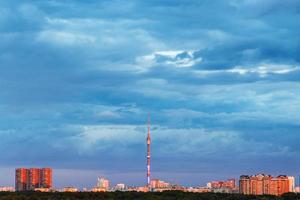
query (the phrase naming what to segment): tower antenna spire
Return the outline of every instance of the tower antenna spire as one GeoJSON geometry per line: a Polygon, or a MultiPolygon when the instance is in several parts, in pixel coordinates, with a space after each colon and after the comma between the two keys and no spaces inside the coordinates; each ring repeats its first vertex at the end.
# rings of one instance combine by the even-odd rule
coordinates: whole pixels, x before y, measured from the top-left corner
{"type": "Polygon", "coordinates": [[[150,146],[151,142],[150,131],[150,113],[148,113],[148,126],[147,141],[147,186],[150,192],[151,187],[150,180],[150,146]]]}

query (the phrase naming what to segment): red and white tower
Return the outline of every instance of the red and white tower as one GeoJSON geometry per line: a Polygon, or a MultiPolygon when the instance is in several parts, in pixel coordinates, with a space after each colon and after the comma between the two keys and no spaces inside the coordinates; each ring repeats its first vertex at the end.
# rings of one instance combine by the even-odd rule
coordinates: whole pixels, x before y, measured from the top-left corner
{"type": "Polygon", "coordinates": [[[147,185],[150,191],[151,184],[150,186],[150,146],[151,142],[150,133],[150,113],[148,116],[148,127],[147,142],[147,185]]]}

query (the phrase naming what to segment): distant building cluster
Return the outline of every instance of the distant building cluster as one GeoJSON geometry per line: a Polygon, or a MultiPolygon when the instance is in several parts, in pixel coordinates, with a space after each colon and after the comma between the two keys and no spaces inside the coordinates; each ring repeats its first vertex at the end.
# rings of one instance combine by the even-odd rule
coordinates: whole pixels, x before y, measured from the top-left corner
{"type": "Polygon", "coordinates": [[[14,192],[15,190],[15,188],[14,187],[10,187],[4,186],[6,187],[0,187],[0,192],[14,192]]]}
{"type": "Polygon", "coordinates": [[[217,189],[221,188],[225,188],[234,189],[236,187],[236,183],[235,179],[230,179],[226,181],[213,181],[208,183],[207,186],[211,188],[217,189]]]}
{"type": "Polygon", "coordinates": [[[74,187],[67,187],[63,188],[62,192],[79,192],[78,188],[74,187]]]}
{"type": "Polygon", "coordinates": [[[41,168],[43,169],[37,168],[32,168],[28,169],[24,168],[18,168],[17,170],[16,168],[15,181],[15,190],[18,191],[31,191],[40,189],[42,190],[46,190],[52,188],[52,169],[50,168],[41,168]]]}
{"type": "Polygon", "coordinates": [[[295,178],[290,176],[282,175],[276,176],[278,177],[273,177],[269,175],[261,174],[257,174],[259,175],[254,175],[250,176],[246,175],[242,175],[240,178],[239,185],[239,189],[241,194],[262,195],[266,194],[267,195],[274,195],[278,196],[289,192],[295,192],[295,178]]]}
{"type": "Polygon", "coordinates": [[[279,196],[285,193],[292,192],[300,192],[300,187],[295,187],[295,178],[291,176],[281,175],[274,177],[270,175],[261,174],[253,175],[244,175],[240,176],[239,185],[236,184],[236,179],[229,179],[224,181],[220,180],[217,180],[209,182],[203,187],[184,187],[179,185],[175,185],[158,179],[150,179],[150,183],[149,185],[134,187],[125,185],[124,183],[119,183],[113,186],[111,186],[109,179],[101,177],[98,178],[94,188],[88,189],[85,188],[81,190],[75,187],[68,187],[58,190],[53,189],[52,184],[52,168],[17,168],[15,176],[15,188],[11,187],[0,187],[0,192],[29,191],[52,192],[56,191],[63,192],[77,192],[81,191],[86,192],[104,192],[125,191],[148,192],[159,192],[176,190],[177,191],[201,193],[205,192],[224,193],[239,193],[247,195],[274,195],[279,196]]]}
{"type": "Polygon", "coordinates": [[[238,187],[236,185],[236,180],[234,179],[230,179],[226,181],[214,181],[207,183],[207,188],[210,189],[211,192],[222,193],[237,193],[238,191],[238,187]]]}
{"type": "Polygon", "coordinates": [[[125,184],[121,183],[120,183],[116,184],[116,185],[114,189],[116,191],[126,191],[127,188],[125,184]]]}
{"type": "Polygon", "coordinates": [[[92,192],[105,192],[110,190],[110,183],[108,179],[104,178],[98,178],[98,181],[97,186],[92,189],[92,192]]]}
{"type": "Polygon", "coordinates": [[[162,191],[170,189],[171,184],[160,180],[158,179],[152,179],[150,182],[150,186],[152,190],[157,191],[162,191]]]}
{"type": "Polygon", "coordinates": [[[102,189],[108,190],[110,187],[110,183],[108,179],[102,178],[98,178],[98,184],[97,184],[99,188],[104,188],[102,189]]]}

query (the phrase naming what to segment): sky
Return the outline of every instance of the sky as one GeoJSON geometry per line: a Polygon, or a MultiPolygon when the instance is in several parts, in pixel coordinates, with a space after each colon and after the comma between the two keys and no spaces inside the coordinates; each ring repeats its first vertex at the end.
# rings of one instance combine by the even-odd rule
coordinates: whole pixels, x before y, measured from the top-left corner
{"type": "Polygon", "coordinates": [[[121,182],[131,185],[144,185],[146,181],[146,150],[147,114],[151,113],[151,130],[152,142],[151,151],[152,177],[187,186],[200,186],[211,180],[237,178],[243,174],[265,173],[274,175],[285,174],[297,176],[300,172],[300,27],[300,2],[296,0],[139,0],[46,0],[42,1],[26,0],[0,0],[0,185],[14,185],[14,168],[19,167],[52,167],[54,171],[54,187],[72,186],[81,187],[95,186],[98,176],[109,178],[113,184],[121,182]]]}

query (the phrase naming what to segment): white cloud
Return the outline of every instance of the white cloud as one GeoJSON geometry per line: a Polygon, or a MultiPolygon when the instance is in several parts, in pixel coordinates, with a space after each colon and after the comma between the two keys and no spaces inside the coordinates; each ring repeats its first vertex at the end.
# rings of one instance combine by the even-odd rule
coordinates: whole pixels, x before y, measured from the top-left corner
{"type": "Polygon", "coordinates": [[[193,55],[195,51],[191,50],[187,51],[181,50],[170,50],[166,51],[157,51],[151,54],[139,57],[136,58],[136,61],[139,66],[143,66],[147,68],[155,66],[164,65],[181,68],[188,68],[193,66],[201,62],[203,58],[197,58],[193,55]]]}
{"type": "Polygon", "coordinates": [[[67,32],[76,33],[80,35],[88,35],[94,38],[95,46],[102,49],[106,49],[110,50],[114,49],[119,50],[125,44],[127,49],[130,45],[140,44],[144,43],[142,47],[146,48],[154,49],[159,45],[161,48],[162,43],[158,41],[154,38],[145,30],[140,28],[139,26],[145,23],[151,23],[146,20],[127,20],[125,19],[113,20],[97,18],[87,18],[83,19],[73,18],[69,19],[59,18],[47,18],[48,23],[45,27],[46,31],[47,29],[59,31],[63,30],[67,32]]]}
{"type": "MultiPolygon", "coordinates": [[[[160,153],[163,157],[166,154],[171,154],[175,156],[183,153],[197,155],[197,152],[201,152],[202,157],[222,155],[225,153],[240,153],[250,155],[263,154],[265,155],[284,154],[288,153],[286,146],[275,146],[268,142],[254,141],[248,141],[244,140],[241,133],[233,131],[212,131],[204,129],[192,128],[175,129],[153,125],[151,129],[153,145],[159,149],[154,150],[160,153]],[[164,144],[162,146],[158,144],[164,144]]],[[[136,144],[144,144],[147,131],[146,130],[146,126],[126,125],[85,125],[83,126],[75,126],[82,131],[78,138],[74,138],[77,143],[79,153],[83,155],[88,154],[93,154],[96,152],[122,152],[124,153],[130,151],[130,146],[136,144]]],[[[133,151],[137,151],[136,147],[133,151]]]]}
{"type": "Polygon", "coordinates": [[[80,125],[78,126],[74,126],[71,128],[79,129],[81,133],[79,137],[73,139],[78,145],[79,149],[79,153],[83,154],[87,154],[95,152],[97,150],[103,150],[108,151],[116,146],[120,149],[116,149],[116,151],[126,151],[126,146],[131,143],[131,144],[140,141],[144,141],[143,134],[139,131],[138,131],[136,126],[124,125],[80,125]],[[78,143],[75,141],[80,141],[78,143]]]}
{"type": "Polygon", "coordinates": [[[175,88],[176,86],[171,86],[166,79],[158,79],[152,78],[154,79],[147,79],[138,81],[136,85],[140,86],[139,87],[131,88],[131,91],[133,91],[143,95],[144,96],[149,97],[153,97],[161,99],[166,99],[170,98],[180,100],[182,100],[183,96],[182,91],[179,90],[175,88]]]}
{"type": "Polygon", "coordinates": [[[85,34],[79,33],[75,33],[63,31],[49,30],[45,30],[47,31],[43,31],[38,34],[37,41],[43,42],[54,43],[57,45],[62,45],[60,46],[69,45],[73,45],[90,44],[94,43],[96,40],[97,39],[93,36],[85,34]]]}
{"type": "Polygon", "coordinates": [[[104,111],[97,113],[96,114],[97,117],[102,118],[108,119],[121,118],[121,115],[118,113],[114,111],[111,111],[107,110],[109,111],[104,111]]]}
{"type": "Polygon", "coordinates": [[[206,36],[216,42],[217,42],[221,43],[231,39],[234,38],[228,33],[227,33],[224,31],[216,29],[211,29],[213,30],[205,30],[204,32],[206,36]]]}
{"type": "Polygon", "coordinates": [[[295,71],[300,70],[300,67],[297,67],[289,65],[271,64],[263,64],[256,67],[236,67],[232,69],[226,71],[229,71],[227,72],[237,73],[242,75],[252,73],[258,74],[262,77],[264,77],[268,75],[269,74],[286,74],[295,71]]]}
{"type": "MultiPolygon", "coordinates": [[[[140,27],[152,22],[148,20],[138,19],[134,20],[126,19],[112,19],[90,18],[86,18],[82,19],[78,18],[56,18],[46,17],[44,22],[46,22],[41,31],[37,33],[36,41],[55,45],[66,48],[71,48],[74,46],[80,46],[82,54],[87,56],[84,61],[85,65],[97,68],[107,68],[109,65],[109,70],[114,70],[139,71],[143,69],[135,63],[135,58],[140,55],[144,55],[148,52],[152,52],[165,47],[164,43],[151,35],[151,33],[140,27]]],[[[75,48],[70,51],[75,51],[79,48],[75,48]]]]}
{"type": "Polygon", "coordinates": [[[229,73],[233,73],[241,75],[256,74],[260,76],[261,77],[266,77],[269,75],[276,74],[280,75],[286,74],[300,70],[299,66],[288,65],[272,64],[258,64],[258,66],[237,66],[233,68],[229,69],[211,70],[195,70],[192,72],[200,78],[209,75],[220,74],[229,73]]]}

